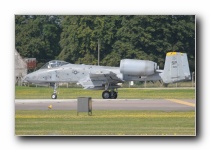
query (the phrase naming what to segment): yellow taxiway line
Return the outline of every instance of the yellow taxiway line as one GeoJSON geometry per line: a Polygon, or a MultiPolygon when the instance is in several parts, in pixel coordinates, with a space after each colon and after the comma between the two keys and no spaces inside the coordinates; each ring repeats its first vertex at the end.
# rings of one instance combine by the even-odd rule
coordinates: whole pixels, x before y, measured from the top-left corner
{"type": "Polygon", "coordinates": [[[182,100],[174,99],[167,99],[165,100],[169,100],[169,101],[181,104],[189,106],[195,107],[195,104],[193,103],[187,102],[182,100]]]}

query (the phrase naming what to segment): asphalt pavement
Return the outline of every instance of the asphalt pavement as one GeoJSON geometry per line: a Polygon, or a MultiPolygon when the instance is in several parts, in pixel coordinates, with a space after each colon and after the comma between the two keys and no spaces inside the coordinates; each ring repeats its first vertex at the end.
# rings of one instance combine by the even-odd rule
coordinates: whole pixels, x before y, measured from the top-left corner
{"type": "MultiPolygon", "coordinates": [[[[196,108],[195,99],[105,99],[107,100],[101,99],[92,99],[92,109],[95,110],[151,110],[172,111],[186,111],[195,110],[196,108]]],[[[48,108],[51,104],[52,108],[50,109],[59,110],[77,110],[77,99],[64,99],[66,100],[60,99],[53,100],[51,99],[16,99],[15,102],[15,110],[46,110],[50,108],[48,108]]]]}

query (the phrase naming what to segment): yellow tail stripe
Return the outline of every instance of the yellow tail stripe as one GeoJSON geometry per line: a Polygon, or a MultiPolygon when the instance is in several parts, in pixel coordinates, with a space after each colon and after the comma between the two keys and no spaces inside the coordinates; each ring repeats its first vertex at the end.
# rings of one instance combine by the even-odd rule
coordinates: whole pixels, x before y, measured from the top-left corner
{"type": "Polygon", "coordinates": [[[168,56],[176,55],[178,53],[176,52],[168,52],[167,55],[168,56]]]}
{"type": "Polygon", "coordinates": [[[181,100],[175,99],[165,99],[176,103],[177,103],[189,106],[195,107],[195,104],[194,103],[186,102],[181,100]]]}

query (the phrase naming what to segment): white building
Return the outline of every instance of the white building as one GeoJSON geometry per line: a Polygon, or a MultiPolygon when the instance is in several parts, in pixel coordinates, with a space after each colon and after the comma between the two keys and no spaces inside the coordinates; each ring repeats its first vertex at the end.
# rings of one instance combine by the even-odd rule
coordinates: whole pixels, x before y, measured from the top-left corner
{"type": "Polygon", "coordinates": [[[21,80],[26,74],[27,76],[27,64],[22,58],[19,53],[15,50],[15,84],[21,85],[19,84],[21,84],[21,80]]]}

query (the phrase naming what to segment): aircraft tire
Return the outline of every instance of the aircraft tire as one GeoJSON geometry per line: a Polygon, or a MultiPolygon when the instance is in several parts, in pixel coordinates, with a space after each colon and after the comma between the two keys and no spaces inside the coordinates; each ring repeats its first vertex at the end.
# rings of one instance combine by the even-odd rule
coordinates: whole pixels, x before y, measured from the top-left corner
{"type": "Polygon", "coordinates": [[[108,91],[103,91],[102,95],[103,99],[109,99],[111,96],[110,92],[108,91]]]}
{"type": "Polygon", "coordinates": [[[57,99],[57,94],[53,93],[51,96],[52,99],[57,99]]]}
{"type": "Polygon", "coordinates": [[[118,95],[117,92],[116,93],[115,91],[111,97],[112,99],[116,99],[118,95]]]}

